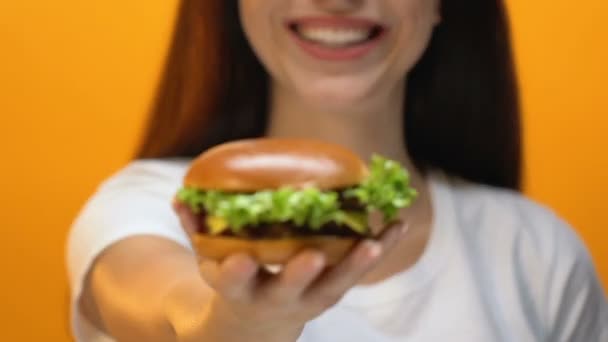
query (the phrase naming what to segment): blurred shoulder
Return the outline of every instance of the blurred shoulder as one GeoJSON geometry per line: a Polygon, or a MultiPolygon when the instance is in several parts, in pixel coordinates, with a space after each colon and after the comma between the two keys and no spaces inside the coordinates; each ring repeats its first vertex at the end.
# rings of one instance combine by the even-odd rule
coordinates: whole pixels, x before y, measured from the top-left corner
{"type": "Polygon", "coordinates": [[[112,188],[129,186],[162,185],[164,184],[173,186],[180,184],[191,160],[183,158],[176,158],[172,159],[150,159],[136,160],[132,161],[117,171],[109,177],[101,184],[100,189],[112,188]]]}
{"type": "Polygon", "coordinates": [[[458,241],[464,254],[477,266],[476,270],[487,278],[495,279],[494,289],[503,296],[516,299],[510,303],[520,303],[524,316],[531,322],[541,322],[539,326],[548,341],[604,341],[608,335],[608,305],[590,254],[584,242],[573,227],[548,206],[531,199],[516,191],[478,184],[446,175],[444,184],[454,209],[454,223],[459,233],[458,241]]]}
{"type": "Polygon", "coordinates": [[[517,191],[475,183],[451,176],[446,176],[446,183],[450,190],[459,228],[464,234],[477,242],[491,246],[503,246],[511,252],[527,257],[535,256],[545,263],[557,260],[559,250],[560,259],[589,259],[586,247],[571,225],[547,205],[532,199],[517,191]]]}

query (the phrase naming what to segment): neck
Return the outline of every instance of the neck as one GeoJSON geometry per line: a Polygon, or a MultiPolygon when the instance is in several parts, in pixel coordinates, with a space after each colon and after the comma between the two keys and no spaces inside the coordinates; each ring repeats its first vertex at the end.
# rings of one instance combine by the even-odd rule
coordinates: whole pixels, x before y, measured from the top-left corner
{"type": "Polygon", "coordinates": [[[271,101],[270,124],[267,132],[267,136],[278,137],[301,137],[318,139],[339,144],[349,148],[364,160],[368,160],[373,153],[377,153],[400,162],[409,169],[413,171],[413,164],[409,157],[405,146],[403,110],[404,100],[404,84],[391,91],[390,96],[385,96],[386,100],[382,101],[376,101],[379,105],[364,105],[350,112],[340,112],[321,107],[311,106],[291,94],[283,88],[277,86],[273,86],[271,101]]]}

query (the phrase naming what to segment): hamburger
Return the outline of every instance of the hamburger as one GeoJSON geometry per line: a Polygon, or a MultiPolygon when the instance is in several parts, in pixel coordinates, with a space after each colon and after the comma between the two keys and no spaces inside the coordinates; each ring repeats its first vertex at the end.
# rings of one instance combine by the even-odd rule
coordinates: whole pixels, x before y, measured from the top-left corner
{"type": "Polygon", "coordinates": [[[182,187],[177,194],[177,200],[191,210],[198,220],[198,230],[191,235],[194,247],[200,256],[218,260],[235,253],[247,253],[263,264],[282,264],[302,249],[313,248],[324,253],[328,266],[337,263],[361,239],[374,237],[368,223],[368,216],[375,211],[379,212],[387,225],[397,219],[399,209],[409,206],[417,196],[416,190],[410,187],[408,172],[396,162],[377,155],[373,155],[369,167],[354,153],[342,146],[317,140],[280,138],[260,138],[229,142],[211,148],[193,160],[184,178],[182,187]]]}

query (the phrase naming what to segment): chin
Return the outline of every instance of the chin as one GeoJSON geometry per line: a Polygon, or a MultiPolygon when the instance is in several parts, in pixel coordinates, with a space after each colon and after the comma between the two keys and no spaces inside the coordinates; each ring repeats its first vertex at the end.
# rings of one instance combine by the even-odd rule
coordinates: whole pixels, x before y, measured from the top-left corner
{"type": "Polygon", "coordinates": [[[357,112],[365,109],[373,96],[373,91],[374,87],[370,86],[371,82],[364,82],[360,80],[345,79],[337,80],[330,80],[327,79],[309,83],[304,82],[298,87],[303,99],[306,103],[309,103],[323,111],[346,112],[357,112]]]}

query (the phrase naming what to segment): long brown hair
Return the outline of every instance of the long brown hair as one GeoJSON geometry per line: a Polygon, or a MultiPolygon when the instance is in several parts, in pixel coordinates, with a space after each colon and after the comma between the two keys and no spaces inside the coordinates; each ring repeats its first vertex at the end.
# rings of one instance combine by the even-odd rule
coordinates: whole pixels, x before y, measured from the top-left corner
{"type": "MultiPolygon", "coordinates": [[[[406,145],[411,156],[420,168],[434,167],[476,182],[515,189],[520,188],[521,164],[520,110],[516,75],[511,51],[509,22],[503,0],[443,1],[441,12],[442,22],[435,30],[428,49],[408,76],[405,114],[406,145]]],[[[264,136],[267,123],[268,76],[250,48],[240,25],[237,0],[182,0],[172,43],[146,132],[137,158],[193,157],[211,146],[230,140],[264,136]]]]}

